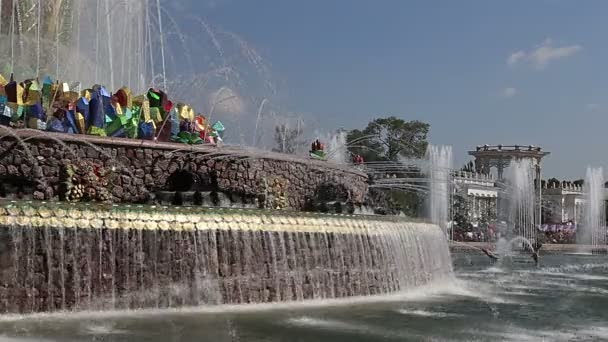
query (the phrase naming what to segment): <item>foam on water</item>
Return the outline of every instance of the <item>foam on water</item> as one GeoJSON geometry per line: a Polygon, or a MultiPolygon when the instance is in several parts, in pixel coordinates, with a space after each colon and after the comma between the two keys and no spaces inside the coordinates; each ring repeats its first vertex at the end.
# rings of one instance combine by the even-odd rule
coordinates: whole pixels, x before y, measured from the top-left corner
{"type": "Polygon", "coordinates": [[[522,327],[512,326],[505,327],[494,324],[489,327],[482,329],[469,329],[467,332],[475,335],[502,341],[557,341],[561,342],[599,340],[605,340],[608,336],[608,328],[597,326],[574,326],[559,330],[531,329],[522,327]]]}
{"type": "Polygon", "coordinates": [[[99,324],[90,324],[85,326],[83,330],[84,330],[85,334],[90,335],[120,335],[127,334],[128,331],[116,328],[116,325],[112,323],[101,323],[99,324]]]}
{"type": "Polygon", "coordinates": [[[608,289],[592,286],[585,286],[572,280],[573,281],[543,281],[542,284],[546,286],[546,289],[552,289],[556,291],[558,290],[565,291],[569,293],[575,292],[579,294],[585,293],[590,294],[604,295],[608,295],[608,289]]]}
{"type": "Polygon", "coordinates": [[[32,338],[11,337],[3,336],[0,335],[0,342],[48,342],[55,341],[50,339],[32,338]]]}
{"type": "Polygon", "coordinates": [[[496,266],[491,266],[493,267],[490,267],[481,271],[481,272],[488,273],[506,273],[506,271],[505,270],[501,268],[496,266]]]}
{"type": "Polygon", "coordinates": [[[588,274],[570,273],[548,272],[538,271],[540,272],[534,272],[534,273],[557,277],[570,278],[581,280],[596,281],[604,281],[608,280],[608,276],[594,275],[588,274]]]}
{"type": "Polygon", "coordinates": [[[463,315],[459,314],[442,312],[438,311],[415,310],[413,310],[401,309],[396,311],[399,313],[405,315],[413,316],[426,317],[440,318],[457,317],[463,317],[463,315]]]}
{"type": "Polygon", "coordinates": [[[525,270],[521,272],[545,273],[543,274],[554,273],[565,273],[582,272],[586,272],[600,270],[608,270],[608,263],[588,263],[584,264],[569,264],[557,267],[545,267],[539,270],[525,270]]]}
{"type": "Polygon", "coordinates": [[[368,324],[363,324],[360,322],[353,322],[331,319],[323,319],[305,316],[301,317],[293,318],[287,320],[285,324],[297,327],[314,328],[314,329],[353,334],[359,336],[384,337],[404,339],[405,338],[410,339],[414,337],[420,337],[403,330],[387,330],[382,327],[368,324]]]}
{"type": "Polygon", "coordinates": [[[513,298],[507,298],[504,296],[509,294],[502,291],[499,294],[494,287],[483,285],[470,285],[469,289],[464,290],[457,294],[453,294],[451,300],[464,299],[470,299],[474,300],[488,304],[511,304],[526,305],[527,303],[523,301],[513,298]],[[456,297],[460,296],[461,298],[456,297]]]}
{"type": "Polygon", "coordinates": [[[474,296],[473,292],[461,287],[463,282],[450,278],[406,291],[387,295],[377,296],[347,297],[349,298],[310,300],[295,302],[286,302],[255,304],[213,305],[194,307],[159,309],[117,310],[69,312],[38,313],[28,314],[14,314],[0,315],[0,322],[10,322],[27,320],[40,321],[46,320],[50,321],[59,320],[79,320],[83,319],[133,317],[142,318],[146,317],[191,314],[251,313],[286,309],[293,310],[323,307],[332,307],[391,302],[434,300],[438,298],[448,298],[454,295],[474,296]]]}
{"type": "Polygon", "coordinates": [[[567,265],[560,267],[554,267],[536,270],[520,270],[508,272],[487,272],[488,269],[479,271],[479,274],[472,273],[460,274],[466,278],[472,278],[475,280],[467,283],[479,293],[479,298],[492,295],[490,294],[497,291],[487,284],[489,283],[501,289],[500,293],[511,296],[537,296],[539,295],[528,291],[544,291],[548,289],[563,291],[573,291],[582,292],[594,295],[604,295],[608,294],[608,290],[597,286],[591,286],[587,284],[582,284],[576,281],[592,281],[603,282],[608,280],[607,276],[584,273],[608,266],[605,264],[584,264],[582,265],[567,265]],[[482,278],[486,280],[485,284],[477,284],[476,282],[482,278]],[[538,285],[527,285],[531,281],[538,285]],[[486,274],[486,277],[478,277],[481,274],[486,274]]]}
{"type": "Polygon", "coordinates": [[[352,323],[336,320],[326,319],[322,319],[304,316],[305,317],[291,318],[287,320],[287,324],[303,327],[314,327],[320,329],[338,330],[342,331],[358,333],[368,333],[372,328],[367,326],[356,323],[352,323]]]}

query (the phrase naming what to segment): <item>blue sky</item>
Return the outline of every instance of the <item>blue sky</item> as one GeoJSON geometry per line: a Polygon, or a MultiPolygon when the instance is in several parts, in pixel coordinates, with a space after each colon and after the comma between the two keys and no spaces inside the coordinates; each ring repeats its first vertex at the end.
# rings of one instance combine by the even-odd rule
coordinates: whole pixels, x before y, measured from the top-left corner
{"type": "Polygon", "coordinates": [[[605,131],[608,126],[608,39],[608,1],[519,0],[507,1],[468,0],[464,1],[350,0],[258,0],[208,0],[204,2],[185,0],[181,4],[192,13],[196,12],[213,25],[239,34],[255,47],[269,64],[286,106],[293,111],[322,118],[328,127],[360,128],[374,117],[393,115],[403,118],[423,120],[431,124],[431,143],[453,145],[457,165],[467,161],[466,151],[479,144],[536,144],[552,152],[545,162],[545,175],[570,178],[583,177],[586,165],[608,166],[607,137],[605,131]]]}

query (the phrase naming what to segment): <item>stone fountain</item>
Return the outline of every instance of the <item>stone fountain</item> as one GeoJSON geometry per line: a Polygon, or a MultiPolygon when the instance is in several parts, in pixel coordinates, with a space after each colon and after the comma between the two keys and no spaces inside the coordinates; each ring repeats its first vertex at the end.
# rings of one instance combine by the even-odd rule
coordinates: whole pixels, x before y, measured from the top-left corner
{"type": "Polygon", "coordinates": [[[184,306],[278,302],[365,296],[395,293],[452,276],[452,267],[445,235],[438,226],[401,217],[306,213],[301,211],[321,187],[338,186],[352,204],[362,204],[367,192],[367,175],[343,165],[229,147],[187,146],[171,143],[144,142],[125,139],[38,133],[30,129],[5,134],[1,145],[0,175],[4,180],[0,216],[0,312],[9,313],[151,308],[172,308],[184,306]],[[202,202],[179,206],[166,205],[159,194],[166,193],[183,196],[192,191],[200,194],[215,193],[233,204],[248,198],[260,209],[208,208],[202,202]],[[193,180],[183,180],[192,174],[193,180]]]}

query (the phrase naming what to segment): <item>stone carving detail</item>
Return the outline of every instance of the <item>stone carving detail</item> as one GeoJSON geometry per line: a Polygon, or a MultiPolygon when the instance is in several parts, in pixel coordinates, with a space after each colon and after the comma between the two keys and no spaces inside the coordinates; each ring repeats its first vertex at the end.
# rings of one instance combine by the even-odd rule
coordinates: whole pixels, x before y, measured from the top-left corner
{"type": "Polygon", "coordinates": [[[283,209],[288,208],[289,204],[288,198],[287,191],[289,185],[289,181],[281,177],[270,177],[269,179],[265,178],[261,179],[259,183],[261,196],[261,200],[258,202],[262,204],[263,208],[276,209],[283,209]]]}
{"type": "Polygon", "coordinates": [[[111,193],[109,189],[113,173],[111,168],[101,166],[92,162],[82,161],[66,163],[63,170],[63,181],[64,191],[62,191],[63,198],[71,202],[86,201],[107,202],[111,202],[111,193]]]}

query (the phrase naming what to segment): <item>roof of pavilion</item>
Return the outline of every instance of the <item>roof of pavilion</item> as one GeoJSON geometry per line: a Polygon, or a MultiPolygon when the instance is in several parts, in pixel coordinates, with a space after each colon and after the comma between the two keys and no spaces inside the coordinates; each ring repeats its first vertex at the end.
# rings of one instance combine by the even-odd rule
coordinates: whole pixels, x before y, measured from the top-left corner
{"type": "Polygon", "coordinates": [[[469,155],[477,157],[496,158],[541,158],[551,153],[550,152],[542,151],[542,147],[531,145],[478,145],[475,151],[468,151],[469,155]]]}

